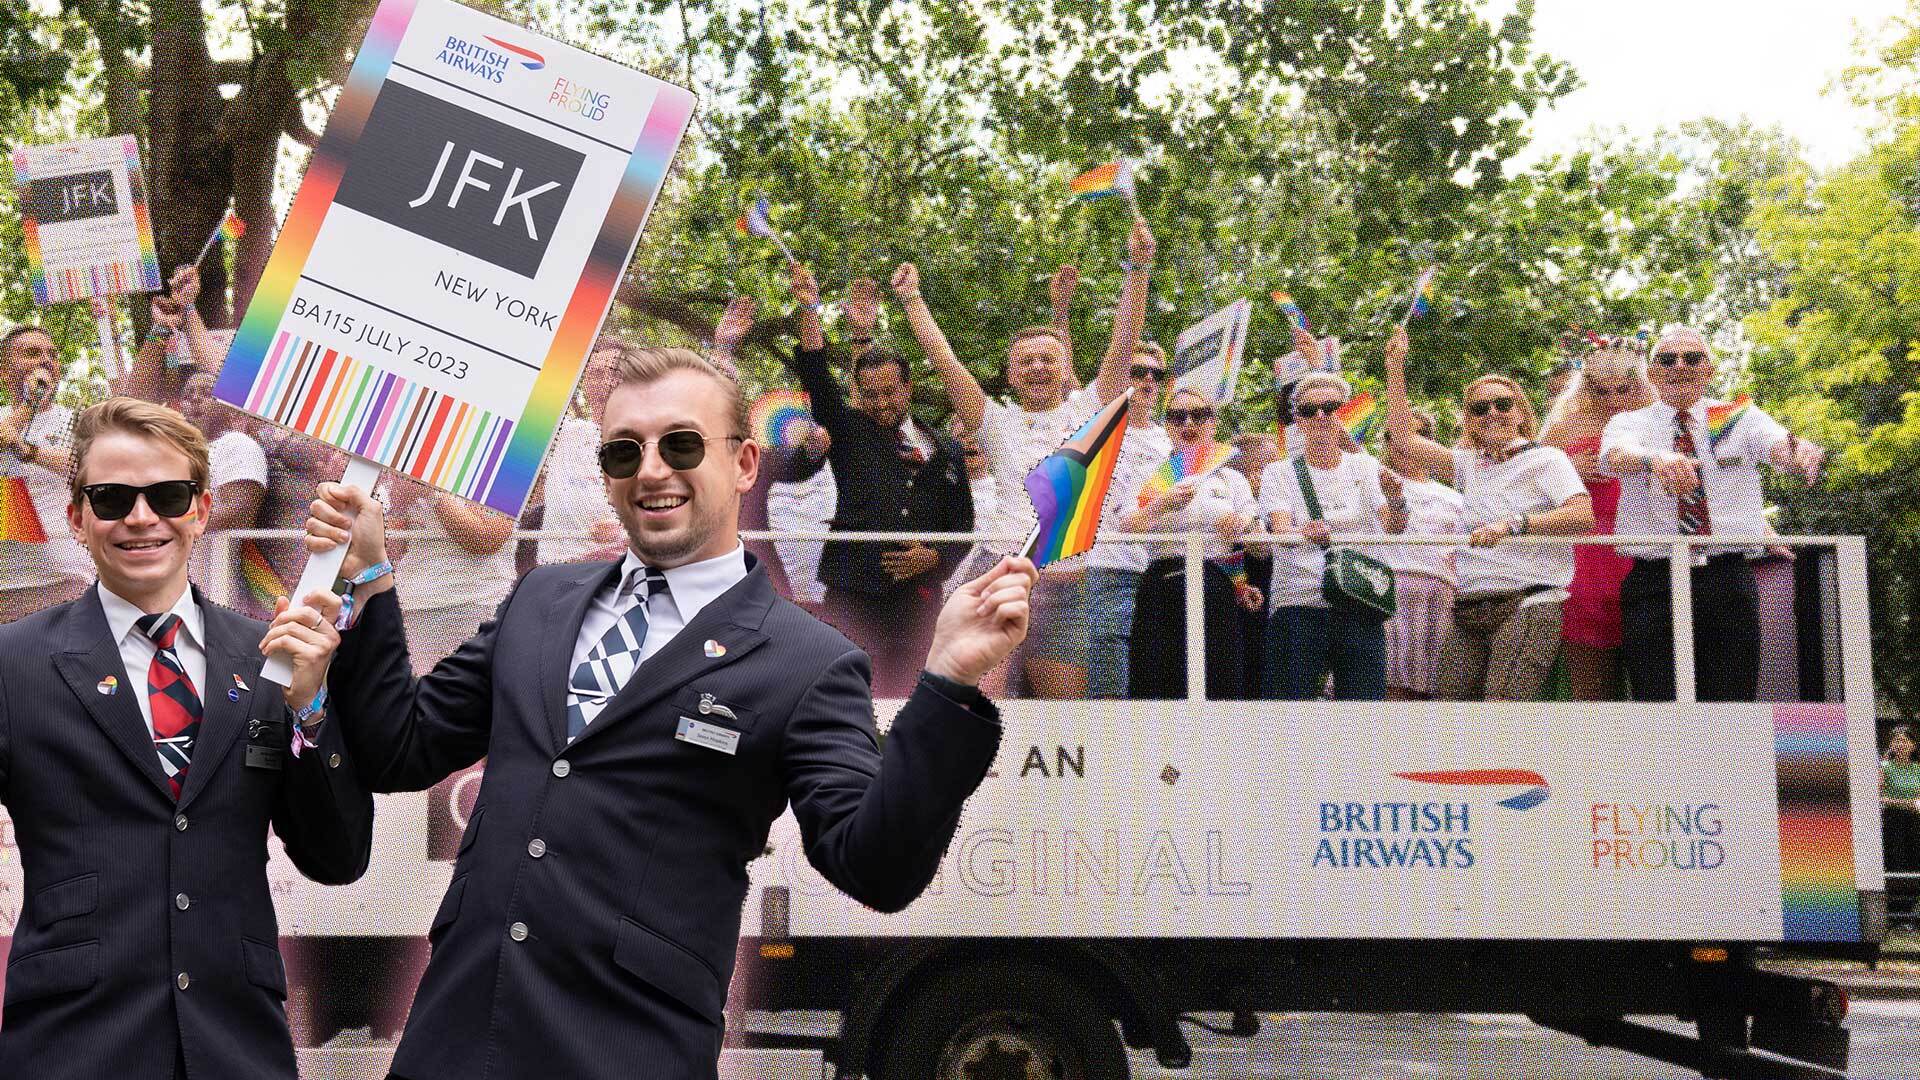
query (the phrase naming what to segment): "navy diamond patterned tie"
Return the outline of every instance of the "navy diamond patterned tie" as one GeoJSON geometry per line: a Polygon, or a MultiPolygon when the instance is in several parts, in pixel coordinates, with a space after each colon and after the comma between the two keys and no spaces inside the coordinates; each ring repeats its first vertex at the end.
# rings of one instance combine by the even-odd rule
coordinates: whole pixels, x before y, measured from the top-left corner
{"type": "Polygon", "coordinates": [[[568,741],[574,741],[607,706],[639,666],[649,624],[648,606],[653,597],[669,590],[663,571],[648,566],[643,573],[623,581],[622,593],[630,604],[571,674],[567,699],[568,741]]]}

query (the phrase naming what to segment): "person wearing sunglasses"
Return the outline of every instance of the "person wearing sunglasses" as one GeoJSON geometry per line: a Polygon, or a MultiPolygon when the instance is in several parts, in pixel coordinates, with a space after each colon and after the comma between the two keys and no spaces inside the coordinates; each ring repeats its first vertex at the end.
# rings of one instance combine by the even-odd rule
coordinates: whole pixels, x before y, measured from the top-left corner
{"type": "Polygon", "coordinates": [[[1392,333],[1385,348],[1389,428],[1394,446],[1460,492],[1470,546],[1455,552],[1456,591],[1452,625],[1442,645],[1436,694],[1444,700],[1539,700],[1555,665],[1560,647],[1562,611],[1575,570],[1571,545],[1532,543],[1502,544],[1513,537],[1585,535],[1594,527],[1591,498],[1565,451],[1535,442],[1535,419],[1531,404],[1517,383],[1502,375],[1484,375],[1470,381],[1463,390],[1464,445],[1449,448],[1419,434],[1406,383],[1407,333],[1401,326],[1392,333]]]}
{"type": "MultiPolygon", "coordinates": [[[[1609,343],[1583,357],[1571,381],[1548,410],[1541,442],[1565,450],[1591,495],[1597,534],[1613,534],[1620,491],[1619,479],[1598,469],[1598,454],[1602,432],[1612,417],[1649,405],[1655,398],[1640,355],[1622,343],[1609,343]]],[[[1562,618],[1562,650],[1571,698],[1584,701],[1616,700],[1621,697],[1619,651],[1623,642],[1620,587],[1632,565],[1630,558],[1613,548],[1596,543],[1574,547],[1575,572],[1562,618]]]]}
{"type": "Polygon", "coordinates": [[[40,327],[22,325],[0,337],[0,486],[25,493],[33,524],[13,529],[0,543],[0,622],[12,621],[47,606],[76,599],[86,588],[93,574],[84,551],[64,542],[58,535],[67,500],[70,430],[75,414],[55,399],[60,369],[54,338],[40,327]]]}
{"type": "Polygon", "coordinates": [[[24,878],[0,1018],[0,1075],[58,1080],[113,1076],[219,1080],[239,1076],[296,1080],[296,1060],[284,1005],[287,988],[267,868],[269,826],[300,873],[318,882],[344,885],[363,875],[371,852],[373,805],[338,725],[325,718],[326,657],[337,634],[311,596],[285,609],[285,627],[269,639],[268,626],[213,602],[189,580],[189,558],[212,509],[207,440],[176,411],[145,401],[115,397],[81,412],[73,426],[66,526],[98,575],[81,597],[0,627],[0,800],[10,817],[24,878]],[[283,690],[259,676],[266,653],[292,660],[291,684],[283,690]]]}
{"type": "MultiPolygon", "coordinates": [[[[1452,627],[1452,611],[1457,583],[1454,554],[1449,548],[1431,545],[1397,544],[1380,549],[1378,557],[1394,571],[1396,610],[1385,626],[1387,659],[1386,700],[1429,700],[1435,696],[1441,648],[1452,627]]],[[[1465,532],[1463,499],[1452,487],[1432,478],[1428,465],[1395,443],[1390,431],[1381,431],[1388,471],[1382,473],[1383,489],[1396,477],[1408,516],[1404,535],[1457,535],[1465,532]]],[[[1437,420],[1428,410],[1414,409],[1417,436],[1434,440],[1437,420]]]]}
{"type": "MultiPolygon", "coordinates": [[[[1219,463],[1209,471],[1183,479],[1155,496],[1143,487],[1135,498],[1135,507],[1118,522],[1128,532],[1212,532],[1204,547],[1203,603],[1205,624],[1207,696],[1214,699],[1232,699],[1245,692],[1245,657],[1239,610],[1259,610],[1264,597],[1235,578],[1228,564],[1236,554],[1234,547],[1256,521],[1257,505],[1244,475],[1223,465],[1233,448],[1216,442],[1218,410],[1210,399],[1195,389],[1183,388],[1170,395],[1165,420],[1175,451],[1190,460],[1212,457],[1219,463]]],[[[1187,695],[1185,541],[1149,544],[1149,562],[1140,580],[1130,636],[1128,697],[1136,699],[1178,699],[1187,695]]]]}
{"type": "MultiPolygon", "coordinates": [[[[857,403],[850,405],[841,383],[831,372],[818,312],[820,291],[809,269],[797,263],[790,265],[790,289],[799,306],[800,336],[790,367],[809,396],[813,418],[830,436],[829,460],[838,495],[829,531],[932,533],[972,531],[975,515],[962,449],[951,436],[911,415],[912,373],[904,356],[884,346],[871,346],[851,363],[857,403]]],[[[967,555],[967,543],[835,541],[823,546],[819,566],[826,619],[864,648],[873,663],[875,693],[887,697],[906,697],[916,683],[942,601],[944,581],[967,555]]]]}
{"type": "MultiPolygon", "coordinates": [[[[406,1080],[543,1076],[611,1080],[642,1074],[714,1079],[750,861],[764,852],[770,828],[790,803],[808,860],[829,881],[874,909],[900,911],[933,880],[958,823],[963,802],[990,769],[1001,739],[998,713],[976,684],[1017,645],[1028,626],[1032,563],[1012,558],[956,590],[941,609],[920,677],[878,746],[867,656],[844,636],[779,596],[738,537],[739,498],[754,485],[760,461],[738,377],[689,349],[645,348],[624,353],[615,386],[602,408],[602,483],[630,543],[620,561],[538,566],[521,578],[490,622],[422,678],[411,675],[399,600],[410,584],[389,573],[356,586],[352,626],[342,634],[330,678],[336,710],[377,790],[421,790],[485,756],[486,770],[450,886],[432,923],[433,949],[391,1069],[406,1080]]],[[[341,573],[356,579],[387,557],[381,507],[355,488],[323,483],[307,523],[307,542],[316,552],[349,543],[341,573]]]]}
{"type": "MultiPolygon", "coordinates": [[[[1271,533],[1298,533],[1304,541],[1276,548],[1269,606],[1265,696],[1276,700],[1317,700],[1330,671],[1337,700],[1380,700],[1385,697],[1386,643],[1382,620],[1330,604],[1322,589],[1328,541],[1332,534],[1399,533],[1407,527],[1407,517],[1398,477],[1385,473],[1370,454],[1342,449],[1343,427],[1335,413],[1353,395],[1350,385],[1338,375],[1317,371],[1296,382],[1291,399],[1303,450],[1300,455],[1268,464],[1261,480],[1260,510],[1271,533]],[[1303,466],[1314,497],[1310,506],[1302,482],[1303,466]]],[[[1377,559],[1385,549],[1361,549],[1377,559]]]]}
{"type": "MultiPolygon", "coordinates": [[[[1099,539],[1085,555],[1086,629],[1088,644],[1088,698],[1117,699],[1129,696],[1129,662],[1136,598],[1150,560],[1146,545],[1099,539]]],[[[1172,453],[1172,440],[1155,418],[1170,381],[1164,349],[1156,343],[1142,340],[1137,346],[1127,375],[1133,392],[1128,404],[1127,428],[1103,508],[1098,531],[1110,534],[1127,531],[1121,520],[1138,502],[1138,495],[1150,477],[1172,453]]]]}
{"type": "MultiPolygon", "coordinates": [[[[1035,522],[1032,502],[1023,496],[1025,475],[1042,459],[1056,450],[1106,403],[1127,390],[1145,315],[1149,274],[1157,247],[1147,223],[1136,219],[1128,237],[1122,286],[1108,348],[1093,386],[1076,386],[1071,341],[1057,325],[1029,326],[1012,335],[1004,373],[1013,401],[1003,402],[987,397],[973,373],[957,359],[921,295],[921,278],[909,263],[895,276],[894,291],[921,347],[967,430],[977,433],[1000,492],[994,518],[981,518],[978,528],[1007,538],[990,543],[991,551],[1014,553],[1035,522]]],[[[1013,690],[1044,699],[1084,699],[1089,675],[1085,564],[1072,559],[1045,567],[1034,595],[1034,629],[1009,666],[1013,690]]],[[[1069,282],[1056,274],[1053,292],[1058,307],[1070,300],[1069,282]]]]}
{"type": "MultiPolygon", "coordinates": [[[[1682,327],[1664,332],[1653,347],[1648,372],[1659,399],[1645,407],[1614,416],[1604,427],[1599,456],[1600,468],[1622,478],[1617,527],[1624,534],[1760,538],[1769,534],[1759,467],[1762,463],[1796,473],[1808,484],[1816,483],[1825,452],[1811,441],[1799,439],[1755,404],[1725,402],[1707,395],[1716,370],[1710,346],[1699,330],[1682,327]]],[[[1764,553],[1764,544],[1693,546],[1692,597],[1695,656],[1712,662],[1696,662],[1696,697],[1708,701],[1753,701],[1758,693],[1760,645],[1758,602],[1749,559],[1764,553]]],[[[1672,701],[1675,694],[1669,545],[1625,548],[1634,561],[1621,586],[1622,619],[1633,629],[1622,646],[1622,660],[1635,701],[1672,701]]]]}

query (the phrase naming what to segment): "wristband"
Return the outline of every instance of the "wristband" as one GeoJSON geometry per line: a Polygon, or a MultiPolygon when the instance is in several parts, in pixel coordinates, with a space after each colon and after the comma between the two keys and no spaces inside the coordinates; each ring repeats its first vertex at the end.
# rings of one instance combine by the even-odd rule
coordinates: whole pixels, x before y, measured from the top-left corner
{"type": "Polygon", "coordinates": [[[392,564],[388,561],[383,561],[365,569],[359,574],[350,579],[336,579],[335,589],[342,597],[342,609],[335,621],[335,629],[343,631],[349,629],[353,624],[353,615],[355,599],[353,590],[358,586],[371,583],[394,572],[392,564]]]}
{"type": "Polygon", "coordinates": [[[295,714],[295,721],[298,726],[305,727],[310,719],[317,715],[323,718],[329,696],[327,688],[323,685],[310,703],[299,710],[295,714]]]}

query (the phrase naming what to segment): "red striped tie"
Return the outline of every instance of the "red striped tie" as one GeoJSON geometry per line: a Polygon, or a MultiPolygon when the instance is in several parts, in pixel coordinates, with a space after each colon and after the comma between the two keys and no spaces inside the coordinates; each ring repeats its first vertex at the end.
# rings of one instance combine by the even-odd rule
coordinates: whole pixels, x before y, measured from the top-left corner
{"type": "Polygon", "coordinates": [[[156,653],[148,668],[148,693],[156,748],[176,800],[180,797],[186,779],[203,710],[202,701],[180,661],[174,646],[182,624],[177,614],[144,615],[135,625],[156,644],[156,653]]]}
{"type": "MultiPolygon", "coordinates": [[[[1696,461],[1696,467],[1700,469],[1700,482],[1692,491],[1677,497],[1677,513],[1679,530],[1682,535],[1711,535],[1711,520],[1704,485],[1704,467],[1696,461]]],[[[1674,451],[1690,459],[1697,459],[1695,443],[1691,433],[1688,414],[1682,410],[1675,413],[1674,451]]]]}

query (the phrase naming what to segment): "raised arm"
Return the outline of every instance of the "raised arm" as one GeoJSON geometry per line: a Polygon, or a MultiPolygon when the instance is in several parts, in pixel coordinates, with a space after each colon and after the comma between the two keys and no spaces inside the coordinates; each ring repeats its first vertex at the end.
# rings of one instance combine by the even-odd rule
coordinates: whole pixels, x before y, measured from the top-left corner
{"type": "Polygon", "coordinates": [[[1409,453],[1437,476],[1450,481],[1453,474],[1453,455],[1449,449],[1417,433],[1415,419],[1407,393],[1404,365],[1408,349],[1408,339],[1404,327],[1396,327],[1385,347],[1386,385],[1389,429],[1394,445],[1409,453]]]}
{"type": "Polygon", "coordinates": [[[1102,362],[1097,382],[1097,393],[1101,402],[1107,402],[1125,392],[1129,384],[1129,368],[1144,328],[1149,275],[1156,251],[1156,241],[1144,219],[1136,218],[1128,240],[1128,261],[1108,351],[1102,362]]]}
{"type": "Polygon", "coordinates": [[[712,347],[714,357],[734,363],[738,348],[753,325],[757,308],[756,302],[752,297],[736,296],[731,298],[721,318],[715,328],[712,347]]]}
{"type": "Polygon", "coordinates": [[[1071,317],[1071,304],[1079,283],[1078,268],[1071,264],[1062,264],[1049,281],[1051,326],[1067,346],[1069,356],[1072,355],[1071,317]]]}
{"type": "Polygon", "coordinates": [[[945,388],[952,406],[966,431],[978,431],[984,416],[985,396],[976,378],[956,357],[921,295],[917,269],[912,262],[900,264],[893,276],[891,287],[909,321],[915,337],[945,388]]]}
{"type": "Polygon", "coordinates": [[[811,414],[818,424],[830,432],[837,430],[850,415],[845,392],[828,367],[823,333],[818,315],[818,287],[811,274],[803,265],[796,263],[790,267],[790,288],[799,307],[801,326],[800,344],[788,365],[809,397],[811,414]]]}

